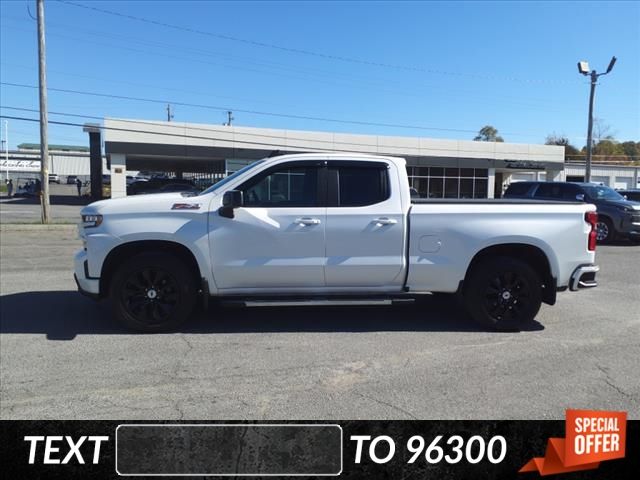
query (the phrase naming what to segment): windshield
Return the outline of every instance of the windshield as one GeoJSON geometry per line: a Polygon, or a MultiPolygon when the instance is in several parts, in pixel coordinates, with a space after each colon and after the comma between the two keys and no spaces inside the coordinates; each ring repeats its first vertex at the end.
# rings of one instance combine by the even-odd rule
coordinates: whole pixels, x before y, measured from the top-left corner
{"type": "Polygon", "coordinates": [[[626,199],[617,192],[611,188],[606,186],[585,186],[584,188],[590,197],[595,200],[623,201],[626,199]]]}
{"type": "Polygon", "coordinates": [[[255,167],[259,165],[264,162],[264,160],[260,160],[253,163],[247,165],[239,170],[215,183],[200,193],[200,195],[207,194],[213,192],[229,182],[238,176],[255,167]]]}

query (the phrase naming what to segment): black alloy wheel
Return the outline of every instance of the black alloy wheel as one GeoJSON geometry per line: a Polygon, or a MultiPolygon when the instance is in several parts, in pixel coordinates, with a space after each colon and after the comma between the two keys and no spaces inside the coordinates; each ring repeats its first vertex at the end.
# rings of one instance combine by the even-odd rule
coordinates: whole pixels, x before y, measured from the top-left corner
{"type": "Polygon", "coordinates": [[[517,271],[508,270],[497,275],[488,285],[485,291],[485,308],[488,314],[498,321],[513,322],[517,323],[522,321],[523,312],[526,312],[527,306],[531,299],[530,286],[526,278],[517,271]]]}
{"type": "Polygon", "coordinates": [[[170,252],[159,251],[140,254],[125,260],[113,275],[110,287],[110,294],[115,318],[130,329],[145,332],[159,332],[172,330],[188,320],[195,306],[197,298],[197,273],[188,268],[185,263],[170,252]]]}
{"type": "Polygon", "coordinates": [[[169,272],[157,267],[147,267],[131,273],[125,281],[124,286],[121,291],[121,301],[129,314],[143,323],[151,326],[161,324],[168,320],[180,301],[180,291],[175,278],[169,272]]]}
{"type": "Polygon", "coordinates": [[[533,321],[541,306],[542,300],[542,282],[536,271],[527,263],[515,258],[498,256],[484,259],[475,264],[465,280],[463,294],[465,305],[470,315],[479,323],[494,330],[503,331],[514,331],[521,330],[522,326],[533,321]]]}

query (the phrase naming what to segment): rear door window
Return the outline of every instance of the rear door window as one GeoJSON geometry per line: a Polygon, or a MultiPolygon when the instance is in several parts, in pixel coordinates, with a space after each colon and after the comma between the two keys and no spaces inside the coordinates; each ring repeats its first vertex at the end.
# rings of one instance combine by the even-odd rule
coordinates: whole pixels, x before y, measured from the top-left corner
{"type": "Polygon", "coordinates": [[[534,198],[559,200],[562,199],[562,191],[561,184],[552,182],[547,183],[543,183],[539,184],[534,194],[534,198]]]}
{"type": "Polygon", "coordinates": [[[387,164],[378,162],[353,162],[353,165],[333,165],[329,164],[329,206],[356,207],[373,205],[387,200],[390,196],[390,189],[388,168],[387,164]]]}
{"type": "Polygon", "coordinates": [[[576,195],[583,193],[578,186],[570,184],[562,184],[562,200],[573,201],[577,201],[576,195]]]}
{"type": "Polygon", "coordinates": [[[528,183],[519,182],[515,182],[510,184],[505,193],[505,197],[508,196],[526,196],[532,185],[528,183]]]}

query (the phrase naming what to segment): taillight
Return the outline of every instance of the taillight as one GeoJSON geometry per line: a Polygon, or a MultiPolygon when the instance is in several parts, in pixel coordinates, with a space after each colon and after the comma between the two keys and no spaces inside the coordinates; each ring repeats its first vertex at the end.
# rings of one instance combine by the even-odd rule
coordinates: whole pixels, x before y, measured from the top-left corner
{"type": "Polygon", "coordinates": [[[597,229],[598,215],[596,211],[589,211],[591,212],[586,212],[585,217],[586,222],[590,224],[591,228],[588,238],[588,251],[596,251],[597,233],[597,229]]]}

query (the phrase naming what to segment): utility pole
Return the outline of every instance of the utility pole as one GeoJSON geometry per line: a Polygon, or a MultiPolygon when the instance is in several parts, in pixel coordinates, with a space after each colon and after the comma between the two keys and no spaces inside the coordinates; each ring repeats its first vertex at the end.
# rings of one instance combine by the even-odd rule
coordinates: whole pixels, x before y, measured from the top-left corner
{"type": "Polygon", "coordinates": [[[39,64],[39,93],[40,115],[40,143],[41,165],[41,189],[40,196],[42,208],[42,223],[46,224],[50,223],[49,184],[49,175],[48,126],[47,95],[46,76],[46,61],[45,38],[44,13],[44,0],[37,0],[38,51],[39,64]]]}
{"type": "Polygon", "coordinates": [[[232,115],[233,112],[231,111],[227,111],[227,122],[224,124],[223,125],[227,126],[231,126],[234,119],[234,118],[232,115]]]}
{"type": "Polygon", "coordinates": [[[585,182],[591,182],[591,176],[592,155],[593,145],[592,137],[593,123],[593,113],[595,90],[598,78],[603,75],[609,74],[617,60],[615,56],[613,56],[606,71],[602,73],[598,73],[594,70],[589,71],[589,64],[585,61],[578,62],[578,68],[580,73],[586,76],[590,76],[590,88],[589,111],[588,123],[587,142],[587,153],[585,169],[585,182]]]}
{"type": "Polygon", "coordinates": [[[174,117],[174,115],[172,111],[170,103],[169,105],[168,103],[166,108],[167,114],[167,121],[170,122],[174,117]]]}

